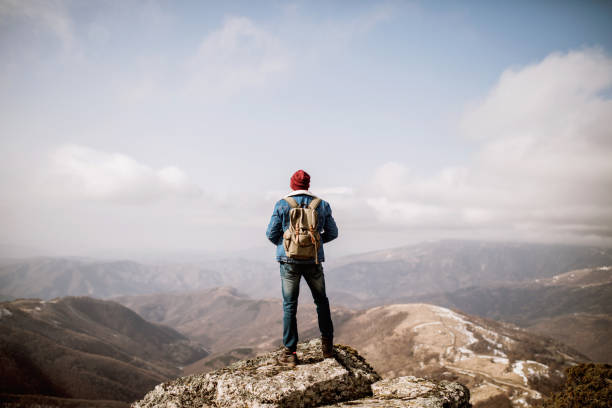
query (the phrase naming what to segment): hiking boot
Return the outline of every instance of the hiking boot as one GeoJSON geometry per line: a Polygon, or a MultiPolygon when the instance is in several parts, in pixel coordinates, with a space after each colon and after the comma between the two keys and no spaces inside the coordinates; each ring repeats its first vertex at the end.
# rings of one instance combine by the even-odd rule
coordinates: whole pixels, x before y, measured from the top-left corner
{"type": "Polygon", "coordinates": [[[278,359],[279,364],[291,367],[295,367],[298,363],[297,353],[286,348],[285,348],[278,359]]]}
{"type": "Polygon", "coordinates": [[[332,338],[328,338],[322,337],[321,340],[321,346],[323,357],[324,358],[330,358],[334,357],[333,340],[332,338]]]}

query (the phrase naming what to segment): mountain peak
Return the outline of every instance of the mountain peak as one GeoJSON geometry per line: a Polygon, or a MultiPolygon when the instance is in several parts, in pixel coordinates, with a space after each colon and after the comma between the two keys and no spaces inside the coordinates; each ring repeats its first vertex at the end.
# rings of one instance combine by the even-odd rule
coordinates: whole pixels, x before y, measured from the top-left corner
{"type": "Polygon", "coordinates": [[[170,407],[274,407],[312,407],[316,406],[339,407],[357,406],[434,407],[469,408],[469,390],[461,384],[443,381],[439,383],[413,377],[382,380],[370,365],[353,349],[347,346],[335,345],[336,358],[323,359],[320,352],[320,340],[316,339],[298,344],[297,353],[301,362],[294,368],[278,365],[277,360],[282,350],[266,353],[249,360],[243,360],[213,372],[185,377],[158,385],[141,400],[133,404],[131,408],[170,407]]]}

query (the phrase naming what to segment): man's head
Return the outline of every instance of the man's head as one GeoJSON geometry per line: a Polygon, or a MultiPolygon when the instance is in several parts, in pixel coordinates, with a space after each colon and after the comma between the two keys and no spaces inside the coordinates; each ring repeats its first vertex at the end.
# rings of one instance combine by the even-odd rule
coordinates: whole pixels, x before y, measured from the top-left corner
{"type": "Polygon", "coordinates": [[[290,180],[290,186],[292,190],[308,190],[310,183],[310,175],[303,170],[297,170],[292,176],[290,180]]]}

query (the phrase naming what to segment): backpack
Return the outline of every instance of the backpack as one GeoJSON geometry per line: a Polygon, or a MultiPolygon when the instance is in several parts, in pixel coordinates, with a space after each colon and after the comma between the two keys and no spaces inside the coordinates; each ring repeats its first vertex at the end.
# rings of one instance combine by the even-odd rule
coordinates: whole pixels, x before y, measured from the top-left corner
{"type": "Polygon", "coordinates": [[[315,197],[307,207],[300,207],[294,198],[290,197],[283,198],[291,207],[289,214],[289,228],[283,233],[283,243],[285,251],[287,257],[302,260],[314,260],[318,265],[318,250],[321,244],[321,238],[317,228],[318,216],[316,209],[322,200],[315,197]]]}

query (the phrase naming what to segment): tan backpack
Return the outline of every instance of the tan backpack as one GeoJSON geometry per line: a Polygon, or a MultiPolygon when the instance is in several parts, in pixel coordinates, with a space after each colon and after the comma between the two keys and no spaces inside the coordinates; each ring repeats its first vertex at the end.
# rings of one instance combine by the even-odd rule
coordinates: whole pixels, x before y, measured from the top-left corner
{"type": "Polygon", "coordinates": [[[289,213],[289,227],[283,234],[284,242],[284,247],[287,257],[302,260],[314,260],[318,265],[318,250],[321,244],[321,240],[320,235],[317,229],[318,216],[316,209],[322,200],[315,197],[306,208],[301,208],[293,197],[285,197],[284,200],[290,205],[291,209],[289,213]]]}

